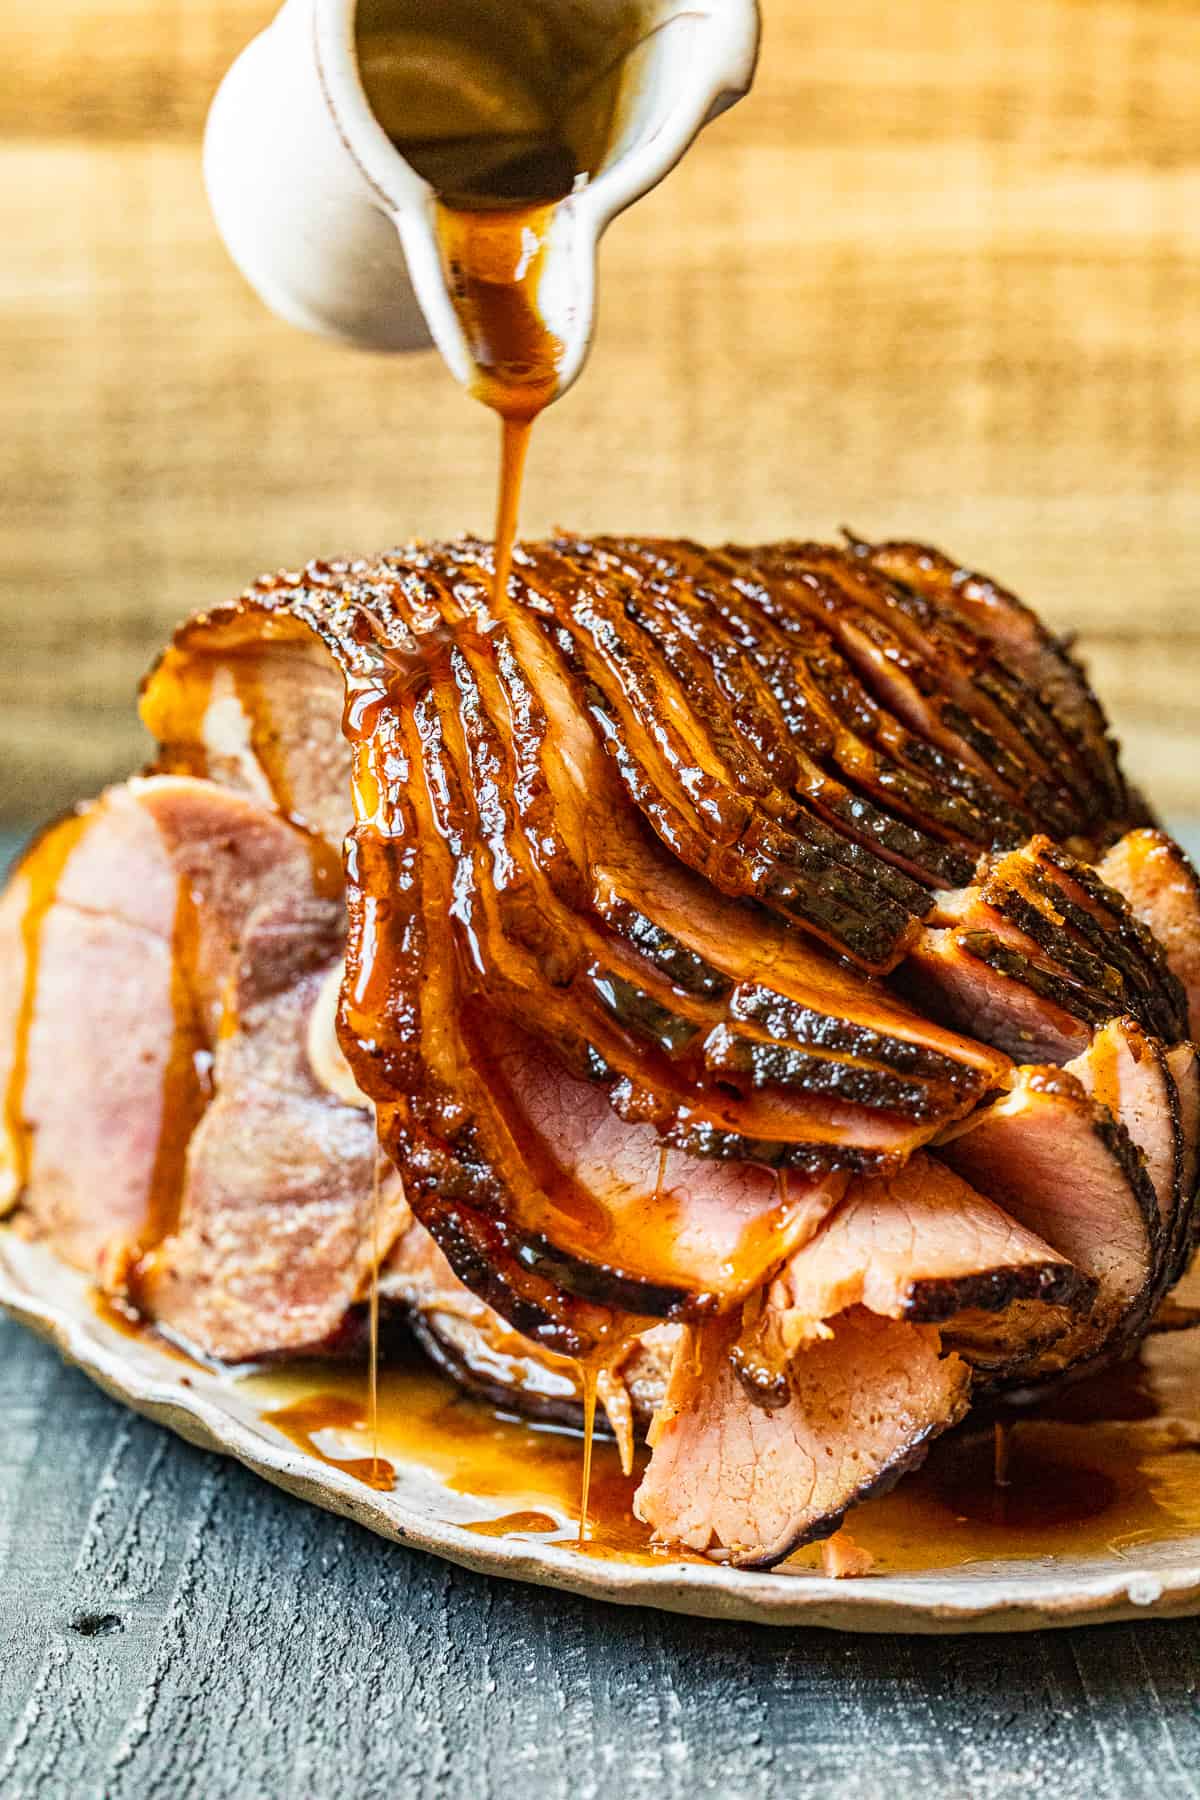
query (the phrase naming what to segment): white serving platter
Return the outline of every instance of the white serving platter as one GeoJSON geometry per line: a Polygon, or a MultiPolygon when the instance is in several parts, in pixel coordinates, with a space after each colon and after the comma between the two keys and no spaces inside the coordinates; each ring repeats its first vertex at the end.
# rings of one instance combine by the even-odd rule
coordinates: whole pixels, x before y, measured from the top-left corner
{"type": "MultiPolygon", "coordinates": [[[[124,1333],[97,1311],[85,1280],[46,1251],[0,1229],[0,1306],[42,1336],[115,1398],[197,1445],[232,1456],[277,1486],[383,1536],[484,1573],[556,1588],[606,1601],[779,1626],[819,1626],[849,1631],[934,1633],[995,1632],[1200,1613],[1200,1532],[1126,1541],[1073,1555],[1012,1557],[906,1574],[884,1574],[834,1581],[807,1569],[750,1573],[692,1561],[632,1560],[577,1552],[570,1541],[479,1535],[470,1524],[508,1513],[511,1503],[460,1492],[420,1460],[388,1452],[396,1477],[393,1492],[382,1493],[299,1448],[262,1415],[261,1384],[179,1360],[151,1338],[124,1333]]],[[[1200,1484],[1200,1457],[1194,1448],[1182,1452],[1200,1484]]]]}

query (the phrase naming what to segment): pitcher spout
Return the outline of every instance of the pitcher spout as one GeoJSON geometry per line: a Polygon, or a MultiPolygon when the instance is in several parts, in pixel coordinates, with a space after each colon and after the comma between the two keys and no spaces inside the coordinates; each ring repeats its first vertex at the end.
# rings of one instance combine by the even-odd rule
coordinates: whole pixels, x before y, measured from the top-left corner
{"type": "Polygon", "coordinates": [[[555,349],[551,399],[571,385],[584,363],[593,333],[596,247],[609,222],[671,169],[705,123],[748,88],[759,43],[756,0],[509,0],[504,6],[473,0],[440,0],[436,10],[418,0],[287,0],[278,17],[239,57],[214,99],[206,134],[205,175],[215,217],[236,264],[273,311],[291,322],[371,349],[401,351],[436,345],[458,381],[479,393],[487,351],[486,319],[468,300],[493,284],[487,231],[474,230],[469,255],[456,261],[446,214],[492,207],[509,214],[508,239],[523,289],[555,349]],[[512,208],[531,209],[516,231],[512,208]]]}

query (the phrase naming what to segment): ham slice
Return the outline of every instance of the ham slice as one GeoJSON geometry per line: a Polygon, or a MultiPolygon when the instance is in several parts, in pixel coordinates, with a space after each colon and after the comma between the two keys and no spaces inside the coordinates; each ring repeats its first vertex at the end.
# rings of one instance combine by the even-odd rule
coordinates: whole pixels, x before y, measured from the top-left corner
{"type": "MultiPolygon", "coordinates": [[[[246,796],[203,780],[175,775],[131,781],[34,845],[0,907],[5,1051],[20,1046],[19,1105],[29,1148],[18,1217],[22,1229],[113,1288],[132,1289],[146,1311],[206,1354],[232,1360],[315,1345],[339,1327],[367,1278],[375,1135],[370,1113],[327,1095],[308,1065],[308,1026],[317,995],[342,953],[345,917],[327,865],[309,837],[246,796]],[[26,1027],[16,1018],[28,998],[26,1027]]],[[[393,1174],[383,1184],[379,1236],[386,1248],[400,1186],[393,1174]]]]}
{"type": "MultiPolygon", "coordinates": [[[[619,1295],[632,1305],[638,1300],[634,1282],[674,1292],[677,1297],[709,1293],[731,1302],[752,1290],[795,1246],[809,1238],[845,1189],[846,1174],[812,1177],[793,1171],[781,1176],[750,1162],[713,1162],[666,1148],[651,1125],[628,1124],[614,1113],[601,1090],[566,1073],[511,1028],[491,1040],[493,1092],[504,1090],[511,1123],[540,1179],[539,1188],[515,1197],[512,1212],[539,1246],[542,1261],[555,1266],[566,1283],[596,1294],[619,1289],[605,1271],[620,1271],[619,1295]]],[[[661,1311],[662,1303],[643,1295],[645,1310],[661,1311]]]]}
{"type": "Polygon", "coordinates": [[[822,1321],[852,1305],[863,1304],[879,1315],[925,1323],[941,1323],[968,1308],[997,1312],[1018,1300],[1088,1309],[1094,1285],[1065,1258],[932,1157],[917,1155],[893,1177],[855,1180],[841,1205],[808,1245],[792,1256],[769,1292],[768,1308],[801,1320],[822,1321]]]}
{"type": "Polygon", "coordinates": [[[974,1126],[943,1146],[939,1154],[973,1185],[1097,1282],[1097,1297],[1091,1315],[1028,1365],[1029,1376],[1064,1369],[1122,1340],[1139,1325],[1153,1296],[1161,1239],[1158,1199],[1140,1153],[1123,1125],[1089,1096],[1078,1078],[1059,1069],[1025,1068],[1017,1071],[1011,1091],[980,1114],[974,1126]]]}
{"type": "Polygon", "coordinates": [[[633,1507],[659,1541],[678,1544],[740,1567],[769,1567],[806,1542],[834,1534],[851,1505],[886,1489],[922,1460],[932,1439],[959,1418],[967,1406],[968,1366],[954,1355],[941,1356],[938,1328],[895,1322],[857,1306],[838,1316],[829,1337],[815,1341],[794,1358],[787,1404],[768,1410],[751,1399],[728,1359],[737,1323],[721,1318],[684,1331],[676,1351],[665,1398],[651,1429],[652,1457],[633,1507]]]}
{"type": "Polygon", "coordinates": [[[142,809],[110,797],[48,831],[29,851],[0,903],[0,1090],[8,1097],[0,1163],[0,1210],[20,1206],[16,1223],[27,1236],[49,1240],[66,1260],[94,1274],[108,1240],[134,1238],[145,1226],[153,1190],[168,1063],[175,1026],[172,935],[176,906],[176,880],[151,819],[142,809]]]}
{"type": "Polygon", "coordinates": [[[241,606],[212,608],[181,627],[144,684],[140,709],[143,722],[160,747],[157,766],[167,772],[205,776],[279,812],[338,848],[352,824],[349,751],[341,729],[346,690],[340,672],[317,638],[298,622],[279,612],[262,633],[247,633],[241,606]]]}
{"type": "Polygon", "coordinates": [[[1134,913],[1150,929],[1162,947],[1169,965],[1186,990],[1191,1034],[1200,1036],[1200,878],[1182,848],[1164,832],[1154,829],[1140,829],[1124,835],[1099,862],[1097,871],[1104,882],[1124,895],[1134,913]]]}
{"type": "Polygon", "coordinates": [[[1133,1018],[1114,1019],[1096,1034],[1087,1052],[1065,1065],[1090,1095],[1124,1126],[1131,1140],[1140,1151],[1157,1200],[1161,1231],[1164,1241],[1172,1237],[1177,1211],[1182,1201],[1184,1147],[1179,1094],[1167,1052],[1158,1040],[1149,1036],[1133,1018]]]}
{"type": "Polygon", "coordinates": [[[217,1044],[213,1072],[214,1099],[189,1141],[177,1226],[130,1273],[133,1297],[150,1316],[181,1338],[225,1362],[315,1348],[339,1330],[351,1305],[366,1294],[375,1246],[383,1256],[409,1217],[399,1176],[390,1168],[379,1177],[378,1217],[372,1220],[378,1151],[371,1113],[330,1096],[315,1080],[308,1056],[308,1019],[329,969],[341,956],[341,919],[323,903],[294,898],[256,910],[243,933],[239,968],[228,1002],[232,1018],[217,1044]]]}
{"type": "Polygon", "coordinates": [[[12,1113],[22,1119],[29,1166],[21,1170],[23,1230],[50,1238],[66,1258],[94,1272],[111,1245],[161,1236],[173,1217],[188,1137],[211,1095],[210,1063],[245,922],[254,908],[313,887],[311,842],[271,812],[211,783],[173,776],[129,781],[36,842],[21,865],[0,910],[0,1045],[21,1067],[4,1075],[12,1113]]]}
{"type": "Polygon", "coordinates": [[[939,1018],[1020,1060],[1061,1063],[1086,1050],[1093,1027],[1109,1016],[1109,1010],[1046,959],[1020,951],[994,933],[975,929],[925,928],[897,978],[902,990],[926,1005],[939,1018]]]}

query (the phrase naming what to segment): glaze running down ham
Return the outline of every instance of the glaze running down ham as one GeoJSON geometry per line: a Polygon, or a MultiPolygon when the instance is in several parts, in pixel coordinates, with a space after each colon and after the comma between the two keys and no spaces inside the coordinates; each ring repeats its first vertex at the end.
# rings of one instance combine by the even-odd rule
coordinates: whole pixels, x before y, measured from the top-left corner
{"type": "Polygon", "coordinates": [[[1185,858],[1128,794],[1102,711],[1079,666],[1012,594],[933,551],[909,543],[706,547],[680,540],[562,537],[518,547],[498,595],[489,544],[471,538],[280,574],[184,624],[143,686],[142,715],[159,747],[154,766],[52,828],[28,851],[0,905],[0,1075],[5,1101],[0,1197],[13,1222],[196,1349],[223,1360],[353,1348],[371,1281],[445,1368],[490,1399],[574,1421],[591,1382],[628,1466],[640,1434],[652,1447],[636,1510],[655,1537],[739,1565],[766,1565],[836,1530],[849,1507],[896,1480],[981,1392],[1033,1385],[1129,1349],[1189,1260],[1200,1144],[1200,1069],[1189,1038],[1200,1001],[1200,890],[1185,858]]]}

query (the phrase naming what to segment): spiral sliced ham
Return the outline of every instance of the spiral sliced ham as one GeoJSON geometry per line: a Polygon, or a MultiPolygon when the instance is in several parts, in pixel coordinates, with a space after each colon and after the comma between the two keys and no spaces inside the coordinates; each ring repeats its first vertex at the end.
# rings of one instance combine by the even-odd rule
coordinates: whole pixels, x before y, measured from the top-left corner
{"type": "Polygon", "coordinates": [[[517,550],[506,593],[493,596],[490,546],[472,539],[279,575],[185,624],[146,683],[142,713],[160,748],[153,772],[109,792],[33,847],[0,906],[0,1069],[5,1085],[5,1196],[15,1221],[207,1353],[228,1359],[345,1343],[377,1254],[383,1295],[408,1311],[437,1359],[480,1391],[571,1418],[588,1358],[626,1452],[635,1422],[654,1421],[638,1512],[657,1535],[738,1563],[766,1563],[835,1528],[849,1506],[895,1479],[968,1405],[971,1391],[1056,1377],[1135,1342],[1190,1253],[1200,1132],[1200,1068],[1188,1038],[1200,977],[1196,878],[1171,840],[1144,827],[1081,669],[1012,594],[933,551],[907,544],[729,546],[565,536],[517,550]]]}

